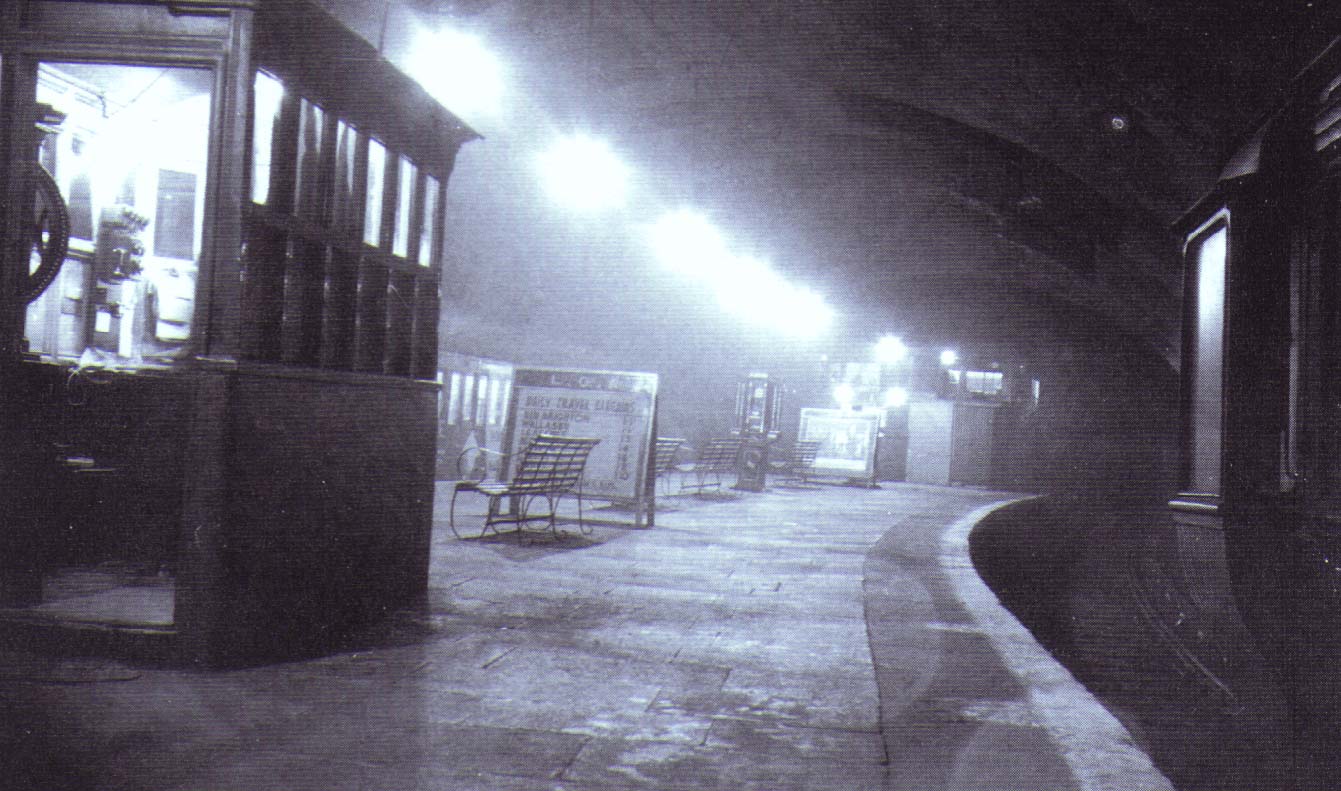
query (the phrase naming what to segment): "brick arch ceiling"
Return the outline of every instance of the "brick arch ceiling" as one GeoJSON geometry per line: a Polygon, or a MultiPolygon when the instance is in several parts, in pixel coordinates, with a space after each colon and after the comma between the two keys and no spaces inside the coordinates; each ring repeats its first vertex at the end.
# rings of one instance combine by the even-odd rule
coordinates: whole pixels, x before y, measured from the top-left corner
{"type": "Polygon", "coordinates": [[[527,96],[529,121],[478,125],[488,140],[585,128],[616,141],[673,200],[696,203],[771,255],[776,265],[802,282],[823,284],[842,310],[871,317],[856,326],[900,324],[931,340],[1018,342],[1025,357],[1041,317],[1011,321],[1012,307],[1035,312],[1060,301],[1093,316],[1098,324],[1176,359],[1180,276],[1168,225],[1211,185],[1221,160],[1299,68],[1337,30],[1338,13],[1324,3],[1256,0],[1098,0],[1081,4],[1058,0],[930,0],[806,3],[669,0],[399,0],[388,5],[322,0],[396,59],[410,21],[453,25],[477,32],[510,55],[512,72],[527,96]]]}

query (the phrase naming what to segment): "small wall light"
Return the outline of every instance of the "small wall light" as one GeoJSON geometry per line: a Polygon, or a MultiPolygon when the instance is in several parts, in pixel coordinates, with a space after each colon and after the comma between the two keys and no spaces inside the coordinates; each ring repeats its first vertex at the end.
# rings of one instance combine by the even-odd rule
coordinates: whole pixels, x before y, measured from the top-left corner
{"type": "Polygon", "coordinates": [[[884,406],[887,408],[899,408],[907,405],[909,400],[909,393],[907,389],[902,387],[893,387],[885,391],[884,396],[884,406]]]}
{"type": "Polygon", "coordinates": [[[855,397],[855,392],[853,387],[847,383],[838,383],[833,389],[833,398],[843,410],[847,410],[852,408],[855,397]]]}

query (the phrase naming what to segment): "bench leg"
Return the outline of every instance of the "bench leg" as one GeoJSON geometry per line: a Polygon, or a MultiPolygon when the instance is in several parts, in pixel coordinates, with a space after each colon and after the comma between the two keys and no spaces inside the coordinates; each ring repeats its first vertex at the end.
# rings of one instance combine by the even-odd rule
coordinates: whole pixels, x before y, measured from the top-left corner
{"type": "Polygon", "coordinates": [[[481,532],[480,537],[483,537],[492,529],[497,535],[498,531],[495,525],[506,520],[502,516],[500,510],[501,502],[504,497],[509,497],[510,503],[510,512],[515,513],[518,506],[516,500],[515,496],[503,495],[491,495],[484,525],[481,532]]]}
{"type": "Polygon", "coordinates": [[[461,536],[454,524],[454,517],[455,503],[460,490],[454,488],[449,509],[449,526],[455,537],[460,540],[461,536]]]}
{"type": "Polygon", "coordinates": [[[589,535],[592,533],[592,529],[584,524],[583,517],[583,509],[582,496],[579,490],[576,494],[578,509],[578,520],[579,532],[584,535],[589,535]]]}
{"type": "Polygon", "coordinates": [[[557,523],[557,503],[559,498],[551,494],[547,494],[546,497],[548,509],[548,518],[551,535],[556,538],[558,534],[557,523]]]}

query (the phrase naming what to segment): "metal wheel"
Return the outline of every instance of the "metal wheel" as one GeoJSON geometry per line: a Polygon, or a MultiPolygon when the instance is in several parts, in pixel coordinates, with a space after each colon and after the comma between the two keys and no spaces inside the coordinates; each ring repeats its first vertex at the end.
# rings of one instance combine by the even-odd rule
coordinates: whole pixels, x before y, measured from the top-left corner
{"type": "Polygon", "coordinates": [[[31,174],[34,186],[33,221],[29,229],[32,250],[40,258],[37,268],[31,271],[26,280],[20,280],[19,297],[24,304],[33,301],[53,282],[59,272],[68,251],[69,235],[69,219],[67,207],[51,174],[37,162],[31,162],[31,174]]]}

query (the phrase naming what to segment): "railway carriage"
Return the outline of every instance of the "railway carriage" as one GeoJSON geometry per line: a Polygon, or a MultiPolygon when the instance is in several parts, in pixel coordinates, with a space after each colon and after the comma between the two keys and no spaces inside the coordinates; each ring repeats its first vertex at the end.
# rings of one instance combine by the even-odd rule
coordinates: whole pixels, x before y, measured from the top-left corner
{"type": "Polygon", "coordinates": [[[1180,519],[1224,530],[1227,559],[1241,614],[1264,652],[1281,669],[1307,761],[1323,768],[1309,774],[1323,777],[1340,768],[1332,747],[1341,717],[1341,456],[1341,184],[1341,45],[1333,44],[1294,82],[1287,101],[1262,120],[1229,160],[1216,187],[1183,220],[1185,275],[1181,493],[1170,503],[1180,519]]]}

